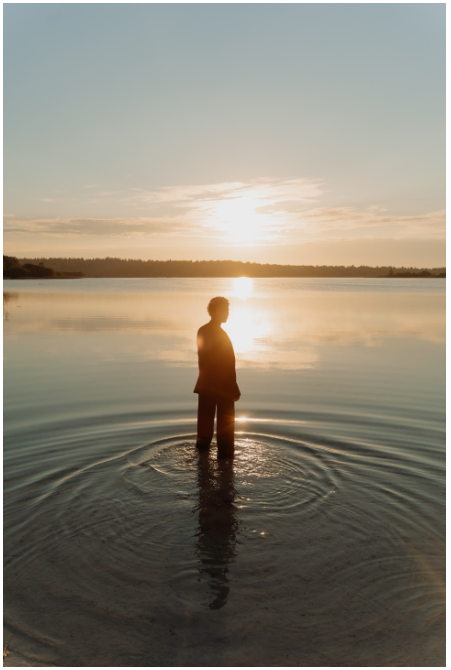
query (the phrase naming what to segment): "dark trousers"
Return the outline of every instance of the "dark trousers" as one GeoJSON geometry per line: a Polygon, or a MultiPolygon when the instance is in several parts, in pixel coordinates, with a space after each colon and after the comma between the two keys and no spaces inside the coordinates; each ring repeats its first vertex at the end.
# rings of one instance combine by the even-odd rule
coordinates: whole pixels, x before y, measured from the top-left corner
{"type": "Polygon", "coordinates": [[[214,432],[214,422],[216,410],[217,410],[217,429],[216,433],[217,437],[218,453],[218,458],[231,458],[234,454],[235,404],[233,400],[222,398],[217,398],[204,394],[199,394],[198,399],[197,442],[197,448],[201,450],[205,450],[209,448],[214,432]]]}

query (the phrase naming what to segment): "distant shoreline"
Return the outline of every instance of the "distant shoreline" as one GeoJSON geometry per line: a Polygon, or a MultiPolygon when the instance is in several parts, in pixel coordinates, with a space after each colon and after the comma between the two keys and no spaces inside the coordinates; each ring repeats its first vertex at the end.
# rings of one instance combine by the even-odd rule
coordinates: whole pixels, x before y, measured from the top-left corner
{"type": "Polygon", "coordinates": [[[44,280],[51,279],[86,279],[86,277],[2,277],[4,282],[7,278],[11,281],[33,281],[36,279],[46,279],[44,280]]]}
{"type": "Polygon", "coordinates": [[[42,277],[32,277],[34,276],[26,277],[18,277],[16,278],[4,276],[2,280],[11,280],[16,281],[18,280],[23,281],[44,280],[67,279],[83,279],[86,277],[72,277],[68,276],[42,277]]]}
{"type": "Polygon", "coordinates": [[[87,278],[232,278],[244,276],[251,278],[397,278],[403,276],[417,278],[446,278],[446,267],[424,268],[385,266],[368,266],[288,265],[266,264],[237,261],[230,261],[144,260],[109,258],[86,259],[82,258],[50,258],[20,259],[21,263],[42,264],[51,268],[58,274],[75,272],[82,274],[87,278]]]}
{"type": "Polygon", "coordinates": [[[408,278],[419,279],[446,279],[446,273],[441,273],[437,275],[432,274],[428,273],[399,273],[391,275],[390,274],[379,277],[380,278],[395,279],[399,279],[403,278],[404,279],[408,278]]]}
{"type": "MultiPolygon", "coordinates": [[[[8,277],[3,277],[3,280],[18,281],[55,280],[65,279],[73,280],[92,279],[151,279],[174,279],[179,278],[183,279],[200,278],[207,279],[228,278],[235,279],[240,277],[234,275],[226,276],[210,275],[212,276],[200,275],[196,276],[164,275],[154,275],[149,277],[137,276],[123,277],[119,276],[75,277],[66,277],[62,276],[50,277],[20,277],[16,278],[8,277]]],[[[337,278],[344,279],[357,279],[361,278],[370,279],[446,279],[446,276],[436,275],[423,276],[419,274],[417,275],[411,275],[407,276],[397,275],[392,276],[386,275],[371,277],[361,275],[349,277],[328,275],[317,275],[312,277],[304,276],[295,277],[293,276],[260,276],[251,278],[258,278],[285,279],[289,278],[294,279],[333,279],[337,278]]]]}

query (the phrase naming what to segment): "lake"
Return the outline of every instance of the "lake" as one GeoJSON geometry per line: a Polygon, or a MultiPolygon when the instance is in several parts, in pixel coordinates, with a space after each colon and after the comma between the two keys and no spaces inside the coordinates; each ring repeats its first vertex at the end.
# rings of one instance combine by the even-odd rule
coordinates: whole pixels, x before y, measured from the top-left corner
{"type": "Polygon", "coordinates": [[[445,280],[426,279],[163,279],[4,280],[4,460],[5,642],[9,650],[6,665],[113,666],[443,666],[445,662],[445,280]],[[242,397],[236,405],[236,455],[233,463],[217,460],[214,442],[209,457],[200,458],[195,451],[197,396],[192,392],[197,378],[196,331],[207,320],[206,303],[217,294],[230,299],[230,320],[224,325],[234,345],[242,397]]]}

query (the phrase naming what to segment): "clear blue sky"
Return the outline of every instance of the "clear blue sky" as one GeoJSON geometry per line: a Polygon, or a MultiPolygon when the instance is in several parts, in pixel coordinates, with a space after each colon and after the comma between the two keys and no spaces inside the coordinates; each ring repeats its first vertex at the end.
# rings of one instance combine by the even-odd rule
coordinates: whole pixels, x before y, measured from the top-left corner
{"type": "Polygon", "coordinates": [[[4,4],[4,160],[5,252],[16,255],[115,256],[142,258],[232,258],[276,263],[445,265],[445,4],[4,4]]]}

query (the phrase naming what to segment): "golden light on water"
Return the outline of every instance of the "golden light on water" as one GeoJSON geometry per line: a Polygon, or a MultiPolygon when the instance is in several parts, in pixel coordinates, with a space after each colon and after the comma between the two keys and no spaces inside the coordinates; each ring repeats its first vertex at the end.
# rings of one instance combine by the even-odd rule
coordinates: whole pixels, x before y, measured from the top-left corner
{"type": "Polygon", "coordinates": [[[242,304],[236,304],[231,312],[228,320],[223,327],[226,331],[231,339],[236,353],[240,354],[254,352],[259,349],[264,348],[263,339],[269,335],[272,329],[271,322],[260,313],[253,307],[252,303],[246,302],[244,298],[242,304]]]}
{"type": "Polygon", "coordinates": [[[245,276],[234,279],[233,295],[241,300],[245,300],[250,297],[253,293],[253,279],[245,276]]]}
{"type": "Polygon", "coordinates": [[[257,311],[252,302],[245,302],[253,295],[254,283],[252,278],[243,276],[234,279],[233,288],[233,296],[241,301],[241,303],[236,303],[231,311],[228,321],[224,324],[224,328],[230,337],[237,353],[241,353],[254,351],[258,346],[258,339],[266,336],[270,330],[270,324],[257,311]]]}

